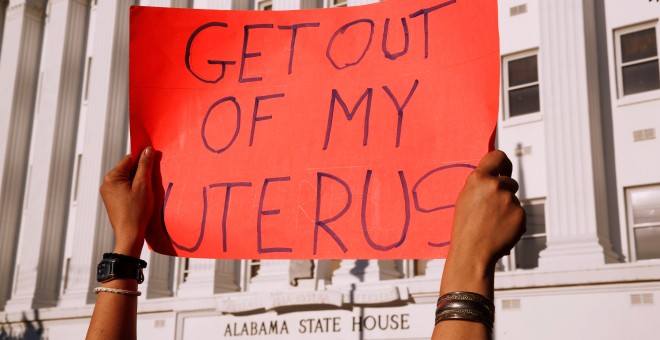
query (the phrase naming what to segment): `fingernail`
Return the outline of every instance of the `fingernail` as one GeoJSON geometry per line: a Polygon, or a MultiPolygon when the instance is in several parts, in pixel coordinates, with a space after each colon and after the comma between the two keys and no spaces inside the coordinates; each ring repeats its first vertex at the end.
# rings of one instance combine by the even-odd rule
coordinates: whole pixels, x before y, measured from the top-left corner
{"type": "Polygon", "coordinates": [[[145,148],[144,152],[143,152],[145,157],[150,158],[152,154],[153,149],[150,146],[145,148]]]}

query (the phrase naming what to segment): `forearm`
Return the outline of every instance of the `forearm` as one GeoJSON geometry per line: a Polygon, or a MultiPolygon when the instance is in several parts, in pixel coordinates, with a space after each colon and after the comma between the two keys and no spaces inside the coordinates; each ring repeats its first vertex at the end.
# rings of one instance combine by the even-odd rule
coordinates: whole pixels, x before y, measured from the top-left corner
{"type": "MultiPolygon", "coordinates": [[[[440,296],[452,292],[468,292],[477,293],[493,300],[494,274],[494,266],[485,261],[476,261],[465,256],[450,254],[444,269],[440,290],[440,296]]],[[[444,340],[449,339],[491,339],[491,330],[483,324],[478,322],[459,320],[446,320],[439,323],[435,326],[432,338],[433,340],[442,339],[444,340]]]]}
{"type": "MultiPolygon", "coordinates": [[[[107,292],[99,292],[87,335],[86,339],[90,340],[95,339],[136,339],[137,297],[107,292]]],[[[102,283],[100,287],[134,291],[138,291],[138,282],[134,279],[115,279],[111,281],[102,283]]],[[[113,252],[139,258],[141,245],[136,245],[132,243],[122,243],[116,245],[113,252]]]]}
{"type": "MultiPolygon", "coordinates": [[[[96,339],[136,339],[137,296],[129,296],[106,292],[99,292],[87,335],[87,340],[96,339]]],[[[120,289],[132,291],[137,291],[137,282],[133,279],[117,279],[100,285],[103,287],[120,289]]]]}
{"type": "Polygon", "coordinates": [[[491,339],[495,307],[493,303],[495,263],[512,249],[525,231],[525,213],[515,195],[519,184],[510,177],[512,172],[512,164],[502,151],[493,151],[484,156],[475,170],[469,175],[456,203],[452,233],[452,244],[443,273],[437,317],[439,321],[434,329],[432,339],[491,339]],[[455,292],[465,292],[469,294],[448,294],[455,292]],[[473,321],[460,321],[455,319],[475,320],[473,321]]]}
{"type": "Polygon", "coordinates": [[[101,284],[101,288],[116,289],[112,291],[99,292],[86,339],[136,339],[137,298],[138,283],[143,278],[142,269],[146,268],[146,262],[139,260],[145,237],[146,228],[152,216],[154,204],[154,195],[152,187],[152,176],[154,160],[154,149],[147,146],[141,154],[137,164],[132,164],[130,155],[125,157],[105,176],[100,190],[115,236],[114,254],[105,255],[98,273],[100,280],[111,280],[101,284]],[[129,295],[122,294],[118,290],[128,291],[129,295]]]}

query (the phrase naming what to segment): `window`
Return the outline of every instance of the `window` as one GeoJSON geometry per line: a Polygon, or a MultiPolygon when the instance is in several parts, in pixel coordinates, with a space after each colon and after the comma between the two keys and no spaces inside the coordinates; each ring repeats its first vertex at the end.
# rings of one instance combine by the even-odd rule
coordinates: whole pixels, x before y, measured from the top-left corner
{"type": "Polygon", "coordinates": [[[261,265],[260,260],[240,260],[240,267],[237,273],[239,277],[238,281],[240,287],[240,291],[248,291],[251,283],[254,278],[258,276],[261,265]]]}
{"type": "Polygon", "coordinates": [[[271,11],[273,10],[272,1],[273,0],[257,0],[256,2],[256,6],[255,6],[257,10],[271,11]]]}
{"type": "Polygon", "coordinates": [[[656,259],[660,258],[660,226],[660,184],[655,185],[635,188],[630,188],[626,190],[630,246],[632,260],[637,260],[656,259]]]}
{"type": "Polygon", "coordinates": [[[546,248],[546,242],[547,242],[545,226],[545,201],[528,201],[522,203],[526,214],[527,230],[514,249],[515,255],[515,262],[516,268],[525,269],[530,269],[538,267],[539,252],[546,248]]]}
{"type": "Polygon", "coordinates": [[[86,66],[85,78],[84,87],[83,101],[87,101],[88,99],[89,89],[90,77],[92,61],[92,57],[88,55],[86,66]]]}
{"type": "Polygon", "coordinates": [[[532,269],[538,267],[538,261],[540,252],[546,248],[547,241],[545,227],[545,199],[537,199],[535,200],[529,200],[521,202],[526,214],[527,230],[513,249],[508,257],[503,259],[498,265],[497,269],[500,271],[504,270],[527,269],[532,269]]]}
{"type": "Polygon", "coordinates": [[[620,97],[655,90],[660,89],[660,73],[657,47],[658,43],[656,30],[657,22],[649,24],[640,25],[633,27],[617,30],[615,35],[617,50],[617,64],[618,92],[620,97]]]}
{"type": "Polygon", "coordinates": [[[338,7],[346,7],[348,1],[346,0],[325,0],[325,6],[323,6],[329,8],[338,7]]]}
{"type": "Polygon", "coordinates": [[[505,119],[523,115],[540,111],[539,79],[538,74],[537,51],[531,51],[508,56],[504,57],[503,64],[503,75],[504,105],[505,119]]]}
{"type": "Polygon", "coordinates": [[[249,271],[248,269],[249,274],[249,278],[250,280],[255,277],[256,277],[259,271],[260,267],[260,260],[249,260],[248,262],[249,271]]]}
{"type": "Polygon", "coordinates": [[[514,16],[523,14],[527,13],[527,4],[522,4],[516,6],[510,7],[510,16],[514,16]]]}
{"type": "Polygon", "coordinates": [[[190,272],[190,260],[189,258],[185,258],[181,257],[183,258],[179,258],[179,265],[178,263],[179,269],[179,284],[184,283],[188,281],[188,277],[190,272]]]}
{"type": "Polygon", "coordinates": [[[404,259],[406,260],[397,260],[397,267],[399,271],[403,273],[403,278],[411,278],[418,277],[426,275],[426,268],[427,264],[430,260],[418,259],[420,260],[410,260],[404,259]]]}

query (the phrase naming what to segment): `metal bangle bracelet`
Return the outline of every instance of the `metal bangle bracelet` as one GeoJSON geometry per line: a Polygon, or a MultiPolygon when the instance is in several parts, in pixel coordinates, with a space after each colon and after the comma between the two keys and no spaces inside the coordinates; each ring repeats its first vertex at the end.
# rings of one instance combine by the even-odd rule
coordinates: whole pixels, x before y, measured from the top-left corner
{"type": "Polygon", "coordinates": [[[444,295],[439,298],[436,310],[436,314],[435,323],[445,320],[464,320],[482,323],[492,330],[494,323],[494,305],[491,300],[479,294],[467,292],[452,292],[444,295]]]}

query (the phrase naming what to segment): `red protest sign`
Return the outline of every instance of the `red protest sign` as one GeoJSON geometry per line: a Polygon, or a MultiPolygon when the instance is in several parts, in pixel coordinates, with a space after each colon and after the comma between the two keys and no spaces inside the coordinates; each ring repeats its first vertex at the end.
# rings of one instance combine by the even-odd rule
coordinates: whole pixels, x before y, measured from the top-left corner
{"type": "Polygon", "coordinates": [[[230,258],[422,258],[445,257],[449,242],[454,203],[467,175],[490,147],[498,112],[499,59],[496,0],[435,0],[419,1],[393,0],[366,6],[332,9],[276,12],[220,11],[135,7],[131,9],[130,52],[130,124],[133,155],[150,144],[163,153],[158,171],[156,212],[147,234],[148,245],[160,253],[191,257],[230,258]]]}

